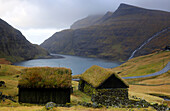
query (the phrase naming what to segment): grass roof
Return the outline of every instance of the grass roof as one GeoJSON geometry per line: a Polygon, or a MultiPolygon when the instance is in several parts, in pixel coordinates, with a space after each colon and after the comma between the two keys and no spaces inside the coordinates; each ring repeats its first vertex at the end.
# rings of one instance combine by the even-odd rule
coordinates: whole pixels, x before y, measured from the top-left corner
{"type": "Polygon", "coordinates": [[[22,71],[22,73],[21,77],[19,81],[18,87],[27,88],[70,88],[71,86],[71,75],[72,73],[70,69],[64,68],[58,68],[54,67],[56,68],[44,67],[36,67],[32,68],[27,68],[22,71]]]}
{"type": "Polygon", "coordinates": [[[81,75],[81,79],[85,80],[86,82],[90,84],[94,87],[98,87],[99,86],[112,75],[114,74],[116,78],[117,77],[119,79],[128,86],[129,85],[114,72],[113,73],[112,69],[108,69],[100,67],[100,66],[95,65],[93,66],[88,69],[82,74],[81,75]]]}

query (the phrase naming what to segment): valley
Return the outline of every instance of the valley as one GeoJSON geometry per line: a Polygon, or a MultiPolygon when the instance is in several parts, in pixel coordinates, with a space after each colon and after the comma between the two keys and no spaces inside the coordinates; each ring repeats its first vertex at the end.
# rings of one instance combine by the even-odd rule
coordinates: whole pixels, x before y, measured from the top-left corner
{"type": "MultiPolygon", "coordinates": [[[[170,12],[153,9],[149,9],[123,3],[121,3],[114,12],[108,11],[104,14],[89,15],[74,22],[69,28],[56,32],[42,43],[39,45],[29,42],[21,31],[16,28],[0,18],[0,111],[48,111],[46,110],[55,111],[120,111],[157,111],[155,110],[165,111],[170,109],[170,45],[170,12]],[[56,104],[50,102],[56,102],[56,104]]],[[[46,21],[42,16],[38,16],[38,18],[44,19],[43,22],[37,21],[30,23],[26,19],[21,25],[29,24],[31,26],[36,22],[41,24],[40,26],[49,33],[52,29],[57,27],[56,24],[49,29],[42,23],[49,22],[49,24],[53,20],[51,16],[46,16],[46,21]]],[[[37,37],[45,35],[46,32],[41,32],[37,37]]],[[[59,24],[64,26],[64,24],[56,20],[59,24]]],[[[32,27],[27,27],[26,30],[31,30],[32,27]]],[[[34,7],[36,11],[41,11],[34,7]]],[[[25,10],[22,12],[26,15],[26,14],[25,10]]],[[[60,15],[56,14],[58,19],[60,15]]],[[[34,28],[39,26],[35,24],[34,28]]],[[[30,15],[30,20],[32,19],[30,15]]]]}

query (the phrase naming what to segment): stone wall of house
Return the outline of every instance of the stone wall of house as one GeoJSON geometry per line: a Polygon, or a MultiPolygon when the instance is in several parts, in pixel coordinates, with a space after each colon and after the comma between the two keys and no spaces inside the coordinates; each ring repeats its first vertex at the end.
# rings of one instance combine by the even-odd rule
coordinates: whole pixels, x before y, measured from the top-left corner
{"type": "Polygon", "coordinates": [[[94,95],[96,95],[103,96],[101,95],[112,96],[124,98],[128,98],[128,88],[121,88],[107,89],[97,89],[93,87],[93,86],[89,84],[85,81],[84,80],[80,80],[79,83],[78,89],[83,92],[91,96],[94,95]]]}
{"type": "Polygon", "coordinates": [[[120,104],[124,104],[125,106],[127,102],[128,104],[129,99],[128,98],[128,89],[124,88],[117,88],[115,89],[99,89],[98,88],[97,93],[93,94],[91,100],[93,101],[91,102],[96,102],[98,104],[106,105],[110,106],[120,104]]]}

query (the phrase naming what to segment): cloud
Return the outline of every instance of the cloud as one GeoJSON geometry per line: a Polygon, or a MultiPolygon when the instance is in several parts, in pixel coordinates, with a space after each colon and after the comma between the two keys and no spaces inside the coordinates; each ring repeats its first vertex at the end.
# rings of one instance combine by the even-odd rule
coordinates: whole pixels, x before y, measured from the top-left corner
{"type": "Polygon", "coordinates": [[[88,15],[99,13],[104,13],[107,11],[114,11],[118,6],[121,2],[127,3],[131,4],[148,8],[170,10],[168,3],[170,4],[170,0],[0,0],[0,17],[2,18],[11,24],[15,26],[20,29],[39,28],[64,28],[68,27],[75,21],[88,15]]]}
{"type": "MultiPolygon", "coordinates": [[[[68,28],[69,28],[71,24],[77,20],[93,14],[105,13],[108,11],[115,11],[117,7],[118,7],[121,2],[126,3],[142,7],[161,10],[170,11],[170,6],[169,8],[170,0],[0,0],[0,17],[16,28],[20,30],[29,38],[33,38],[31,34],[28,33],[31,33],[35,35],[37,34],[36,30],[42,34],[42,39],[46,35],[41,33],[45,30],[52,30],[56,29],[56,31],[61,29],[68,28]]],[[[30,39],[33,43],[37,43],[38,40],[35,40],[36,41],[30,39]]],[[[39,35],[38,39],[41,37],[39,35]]]]}
{"type": "Polygon", "coordinates": [[[22,34],[26,37],[26,39],[32,43],[40,44],[45,41],[48,37],[52,36],[55,32],[61,31],[63,29],[30,29],[24,30],[26,29],[22,30],[24,29],[19,30],[23,33],[22,34]]]}

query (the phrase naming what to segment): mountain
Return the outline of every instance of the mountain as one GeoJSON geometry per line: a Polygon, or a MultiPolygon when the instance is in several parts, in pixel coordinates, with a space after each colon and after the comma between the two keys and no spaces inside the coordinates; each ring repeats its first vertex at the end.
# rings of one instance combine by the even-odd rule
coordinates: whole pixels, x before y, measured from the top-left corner
{"type": "Polygon", "coordinates": [[[16,29],[11,26],[6,22],[1,19],[0,20],[0,58],[5,58],[10,61],[13,62],[24,60],[27,60],[40,57],[41,56],[45,56],[49,54],[46,50],[37,45],[33,44],[32,44],[24,37],[20,31],[16,29]]]}
{"type": "Polygon", "coordinates": [[[73,29],[85,28],[95,24],[103,15],[93,15],[89,16],[80,20],[79,20],[72,24],[70,28],[73,29]]]}
{"type": "MultiPolygon", "coordinates": [[[[133,51],[139,47],[156,33],[170,26],[170,12],[166,12],[157,10],[151,10],[138,7],[125,4],[121,4],[115,12],[111,13],[107,13],[98,19],[90,26],[77,29],[70,29],[59,32],[56,33],[42,43],[41,46],[46,49],[50,52],[54,53],[67,54],[82,56],[91,57],[96,57],[100,58],[113,60],[124,61],[128,59],[133,51]]],[[[144,50],[144,54],[148,54],[155,50],[160,49],[165,46],[169,44],[170,37],[167,31],[165,36],[158,39],[156,37],[149,42],[146,46],[150,44],[151,46],[149,50],[142,49],[138,51],[138,56],[143,54],[139,51],[144,50]],[[162,45],[159,44],[160,40],[162,45]]]]}

